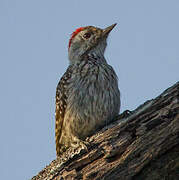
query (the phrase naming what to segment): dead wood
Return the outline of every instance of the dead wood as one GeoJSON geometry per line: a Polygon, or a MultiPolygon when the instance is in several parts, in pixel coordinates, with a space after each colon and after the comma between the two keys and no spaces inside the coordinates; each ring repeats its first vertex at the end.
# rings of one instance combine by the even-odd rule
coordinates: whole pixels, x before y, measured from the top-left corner
{"type": "Polygon", "coordinates": [[[53,161],[37,175],[32,178],[32,180],[46,180],[79,179],[97,179],[116,180],[114,179],[126,180],[130,179],[137,180],[163,180],[161,179],[172,180],[179,179],[179,82],[169,88],[156,98],[146,102],[130,113],[127,113],[128,117],[125,117],[126,113],[119,115],[114,122],[104,128],[88,139],[90,145],[88,151],[84,150],[76,150],[75,152],[70,149],[59,158],[53,161]]]}

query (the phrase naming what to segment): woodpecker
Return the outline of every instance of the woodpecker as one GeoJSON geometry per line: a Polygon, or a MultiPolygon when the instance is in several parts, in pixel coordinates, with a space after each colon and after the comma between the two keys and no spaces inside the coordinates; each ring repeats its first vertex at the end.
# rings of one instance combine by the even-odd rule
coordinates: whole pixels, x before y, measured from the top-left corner
{"type": "Polygon", "coordinates": [[[84,148],[86,147],[85,141],[86,137],[92,135],[96,130],[112,121],[114,117],[119,114],[120,106],[120,92],[118,88],[118,78],[113,68],[107,62],[104,56],[105,49],[107,45],[107,38],[112,29],[116,26],[116,23],[104,29],[101,29],[93,26],[81,27],[77,29],[73,32],[69,41],[68,52],[69,62],[69,66],[57,85],[56,94],[56,114],[55,112],[56,120],[55,130],[56,144],[56,154],[59,156],[70,147],[75,148],[79,147],[84,148]]]}

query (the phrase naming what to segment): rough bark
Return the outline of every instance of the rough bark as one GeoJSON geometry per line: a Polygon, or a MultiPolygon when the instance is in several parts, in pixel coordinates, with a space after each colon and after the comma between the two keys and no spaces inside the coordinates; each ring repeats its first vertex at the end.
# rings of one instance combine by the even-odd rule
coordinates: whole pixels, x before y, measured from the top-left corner
{"type": "Polygon", "coordinates": [[[158,180],[167,179],[175,180],[179,179],[179,81],[156,98],[146,102],[130,113],[125,113],[118,116],[114,122],[104,128],[88,139],[89,143],[88,151],[84,150],[76,150],[75,152],[70,149],[59,158],[53,161],[37,175],[31,179],[34,180],[79,179],[103,179],[110,180],[114,179],[126,180],[130,179],[137,180],[158,180]]]}

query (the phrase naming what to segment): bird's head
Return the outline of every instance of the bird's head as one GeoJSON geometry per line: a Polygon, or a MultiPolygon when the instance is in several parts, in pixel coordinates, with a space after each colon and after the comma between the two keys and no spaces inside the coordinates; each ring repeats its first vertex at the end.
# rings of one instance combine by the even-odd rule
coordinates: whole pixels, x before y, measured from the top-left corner
{"type": "Polygon", "coordinates": [[[104,29],[96,28],[98,27],[89,26],[85,27],[81,27],[77,29],[73,32],[69,41],[68,51],[69,57],[70,62],[73,63],[77,61],[82,60],[83,56],[89,53],[95,53],[100,56],[100,55],[104,55],[104,52],[107,44],[106,41],[108,36],[110,32],[116,25],[117,24],[114,24],[104,29]]]}

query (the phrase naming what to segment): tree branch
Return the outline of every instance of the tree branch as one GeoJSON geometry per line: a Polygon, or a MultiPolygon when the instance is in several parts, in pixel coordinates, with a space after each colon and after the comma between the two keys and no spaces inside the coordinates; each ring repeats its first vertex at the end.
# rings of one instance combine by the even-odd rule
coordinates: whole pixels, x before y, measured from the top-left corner
{"type": "Polygon", "coordinates": [[[135,110],[126,118],[124,114],[119,115],[115,121],[98,132],[88,139],[90,145],[88,151],[78,149],[74,152],[70,149],[59,158],[53,161],[36,176],[33,177],[32,180],[79,179],[104,179],[108,180],[115,179],[132,179],[136,180],[145,179],[149,180],[158,179],[170,179],[172,180],[179,179],[179,81],[156,98],[146,102],[135,110]]]}

